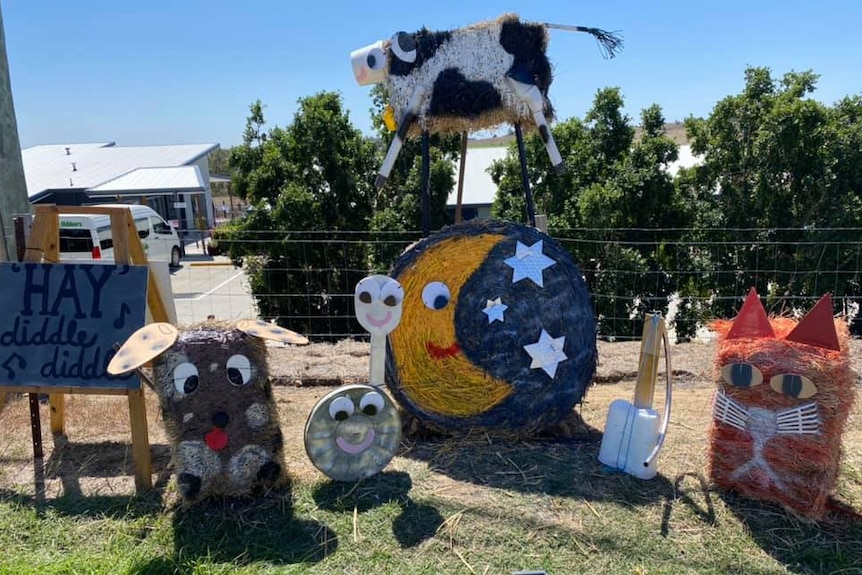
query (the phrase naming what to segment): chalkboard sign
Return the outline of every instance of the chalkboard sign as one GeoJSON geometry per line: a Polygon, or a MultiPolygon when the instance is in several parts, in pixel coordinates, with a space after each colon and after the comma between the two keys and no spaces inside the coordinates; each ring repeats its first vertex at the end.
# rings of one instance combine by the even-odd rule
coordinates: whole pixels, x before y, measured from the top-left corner
{"type": "Polygon", "coordinates": [[[14,263],[2,262],[0,266],[0,386],[41,386],[134,389],[140,389],[140,378],[134,374],[119,377],[106,374],[106,367],[115,353],[115,344],[121,344],[135,331],[144,325],[148,276],[148,267],[127,265],[14,263]]]}

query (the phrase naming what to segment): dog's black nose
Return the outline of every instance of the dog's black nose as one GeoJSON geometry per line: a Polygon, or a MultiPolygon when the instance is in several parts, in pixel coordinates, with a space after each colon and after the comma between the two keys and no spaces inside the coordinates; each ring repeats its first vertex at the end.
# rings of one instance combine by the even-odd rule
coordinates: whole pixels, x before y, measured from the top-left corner
{"type": "Polygon", "coordinates": [[[213,425],[219,428],[223,428],[226,427],[229,421],[229,416],[224,412],[217,412],[212,419],[213,425]]]}

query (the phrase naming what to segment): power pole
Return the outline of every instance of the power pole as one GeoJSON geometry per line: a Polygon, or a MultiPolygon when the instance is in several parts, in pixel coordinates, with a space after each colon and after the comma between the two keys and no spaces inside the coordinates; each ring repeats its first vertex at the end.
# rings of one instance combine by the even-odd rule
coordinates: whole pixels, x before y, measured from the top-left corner
{"type": "Polygon", "coordinates": [[[2,15],[2,9],[0,9],[0,261],[15,260],[9,255],[15,253],[13,217],[31,213],[31,208],[26,187],[16,119],[13,102],[2,15]]]}

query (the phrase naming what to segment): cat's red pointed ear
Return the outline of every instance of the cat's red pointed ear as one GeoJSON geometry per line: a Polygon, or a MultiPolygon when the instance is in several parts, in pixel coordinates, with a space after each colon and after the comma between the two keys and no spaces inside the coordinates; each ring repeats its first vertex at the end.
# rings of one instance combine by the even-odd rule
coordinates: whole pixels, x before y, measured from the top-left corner
{"type": "Polygon", "coordinates": [[[833,317],[832,301],[830,295],[826,293],[817,303],[803,318],[785,339],[791,341],[828,349],[839,351],[840,347],[833,317]]]}
{"type": "Polygon", "coordinates": [[[726,337],[728,339],[753,338],[774,338],[775,334],[770,324],[764,308],[754,287],[752,287],[743,305],[726,337]]]}

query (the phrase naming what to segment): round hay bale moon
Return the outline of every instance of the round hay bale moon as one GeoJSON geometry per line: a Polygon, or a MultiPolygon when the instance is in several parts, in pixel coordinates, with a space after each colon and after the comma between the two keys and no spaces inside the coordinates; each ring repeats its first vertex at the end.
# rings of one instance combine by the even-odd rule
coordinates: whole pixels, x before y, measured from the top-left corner
{"type": "Polygon", "coordinates": [[[507,222],[473,220],[443,229],[408,248],[397,261],[391,274],[405,289],[401,325],[390,334],[386,384],[402,406],[428,426],[445,433],[472,428],[506,430],[521,433],[538,431],[561,421],[582,398],[596,368],[596,339],[594,310],[579,268],[556,240],[534,228],[507,222]]]}

